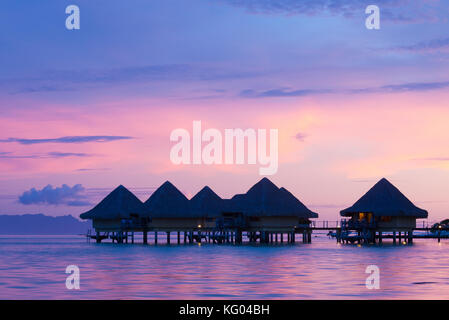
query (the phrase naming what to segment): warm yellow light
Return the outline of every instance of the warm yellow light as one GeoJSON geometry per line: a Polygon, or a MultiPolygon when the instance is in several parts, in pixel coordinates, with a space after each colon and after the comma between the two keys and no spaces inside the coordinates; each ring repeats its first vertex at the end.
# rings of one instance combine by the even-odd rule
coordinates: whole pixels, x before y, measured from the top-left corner
{"type": "Polygon", "coordinates": [[[201,228],[203,226],[200,224],[199,223],[198,228],[201,228]]]}

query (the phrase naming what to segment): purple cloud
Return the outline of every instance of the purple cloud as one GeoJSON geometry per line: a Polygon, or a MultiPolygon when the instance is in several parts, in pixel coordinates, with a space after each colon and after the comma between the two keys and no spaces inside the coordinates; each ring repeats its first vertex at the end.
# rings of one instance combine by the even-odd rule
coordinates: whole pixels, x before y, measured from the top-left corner
{"type": "Polygon", "coordinates": [[[402,51],[420,52],[435,51],[445,49],[449,49],[449,38],[441,38],[439,39],[433,39],[428,41],[424,41],[410,45],[404,46],[400,46],[393,48],[393,50],[402,51]]]}
{"type": "Polygon", "coordinates": [[[0,159],[47,159],[54,158],[52,159],[71,157],[89,157],[93,156],[92,154],[80,153],[58,152],[51,152],[40,154],[30,154],[20,155],[14,154],[10,152],[0,152],[0,159]]]}
{"type": "Polygon", "coordinates": [[[60,187],[53,187],[52,185],[48,185],[40,190],[33,188],[25,192],[19,196],[19,203],[26,205],[40,204],[57,205],[80,206],[85,206],[91,204],[86,200],[85,189],[81,184],[77,184],[72,187],[64,184],[60,187]]]}
{"type": "Polygon", "coordinates": [[[438,15],[440,4],[438,0],[431,5],[427,4],[425,10],[422,9],[422,5],[411,0],[377,0],[374,4],[372,0],[315,0],[311,1],[297,0],[279,0],[275,1],[269,0],[218,0],[216,1],[236,7],[245,9],[248,13],[253,14],[286,15],[286,16],[299,15],[303,15],[314,16],[326,14],[331,15],[340,15],[347,18],[355,18],[364,17],[365,12],[365,8],[369,5],[375,4],[381,8],[381,14],[383,21],[388,21],[396,23],[413,23],[425,21],[434,21],[438,15]]]}
{"type": "Polygon", "coordinates": [[[99,143],[121,140],[125,140],[134,139],[133,137],[125,136],[66,136],[58,138],[38,139],[13,138],[11,138],[0,140],[0,142],[5,143],[15,142],[20,144],[27,145],[33,144],[52,143],[80,143],[97,142],[101,142],[99,143]]]}
{"type": "Polygon", "coordinates": [[[449,88],[449,81],[443,81],[441,82],[421,82],[397,84],[366,88],[354,89],[322,89],[318,90],[314,89],[295,89],[291,90],[281,89],[273,89],[262,91],[258,91],[250,89],[244,90],[240,92],[240,96],[250,98],[262,98],[285,97],[298,97],[314,95],[338,93],[351,94],[376,93],[380,92],[385,93],[412,92],[416,92],[436,90],[449,88]]]}
{"type": "Polygon", "coordinates": [[[295,135],[295,139],[300,140],[298,141],[304,142],[306,137],[307,137],[307,135],[300,132],[295,135]]]}

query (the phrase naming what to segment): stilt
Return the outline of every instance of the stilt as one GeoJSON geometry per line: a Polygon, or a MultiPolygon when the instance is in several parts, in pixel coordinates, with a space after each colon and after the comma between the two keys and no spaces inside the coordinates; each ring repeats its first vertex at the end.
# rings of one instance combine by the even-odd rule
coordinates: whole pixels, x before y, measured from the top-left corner
{"type": "Polygon", "coordinates": [[[398,232],[399,243],[403,242],[401,240],[401,231],[398,232]]]}
{"type": "Polygon", "coordinates": [[[283,237],[284,239],[283,234],[284,233],[281,233],[280,236],[280,242],[283,243],[284,241],[283,237]]]}
{"type": "Polygon", "coordinates": [[[148,238],[147,231],[143,231],[143,243],[146,244],[148,243],[148,238]]]}
{"type": "Polygon", "coordinates": [[[184,231],[184,239],[183,243],[185,244],[187,241],[187,233],[188,232],[184,231]]]}
{"type": "Polygon", "coordinates": [[[307,233],[307,243],[311,243],[312,241],[312,231],[309,230],[307,233]]]}
{"type": "Polygon", "coordinates": [[[132,239],[132,244],[134,244],[134,230],[132,233],[132,237],[131,235],[132,239]]]}
{"type": "Polygon", "coordinates": [[[154,236],[154,243],[157,244],[158,242],[158,233],[159,232],[155,231],[154,236]]]}
{"type": "Polygon", "coordinates": [[[292,231],[291,234],[291,243],[295,243],[295,239],[296,241],[295,236],[295,231],[292,231]]]}
{"type": "Polygon", "coordinates": [[[412,244],[413,242],[413,231],[409,231],[408,234],[408,244],[412,244]]]}
{"type": "Polygon", "coordinates": [[[177,241],[179,245],[180,243],[180,231],[178,231],[177,234],[177,241]]]}
{"type": "Polygon", "coordinates": [[[235,244],[240,244],[242,241],[242,232],[240,230],[236,230],[235,233],[235,244]]]}
{"type": "Polygon", "coordinates": [[[170,244],[170,232],[167,232],[167,244],[170,244]]]}
{"type": "Polygon", "coordinates": [[[382,244],[382,233],[383,232],[379,231],[379,244],[382,244]]]}
{"type": "Polygon", "coordinates": [[[393,244],[396,244],[396,231],[393,231],[393,244]]]}

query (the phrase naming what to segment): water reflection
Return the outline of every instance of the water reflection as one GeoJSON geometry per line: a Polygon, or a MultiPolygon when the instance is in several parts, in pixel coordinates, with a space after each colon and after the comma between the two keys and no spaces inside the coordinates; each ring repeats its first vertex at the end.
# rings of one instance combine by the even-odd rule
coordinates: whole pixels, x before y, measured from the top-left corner
{"type": "Polygon", "coordinates": [[[361,298],[384,299],[449,299],[449,242],[438,243],[433,239],[417,240],[413,246],[392,245],[387,243],[382,246],[368,246],[340,245],[324,237],[314,237],[312,244],[279,245],[275,246],[189,245],[127,245],[86,243],[81,237],[20,237],[2,236],[0,240],[0,299],[9,299],[161,299],[355,299],[361,298]],[[81,271],[81,289],[77,291],[65,289],[65,267],[71,264],[79,266],[81,271]],[[381,274],[380,290],[368,290],[365,286],[366,277],[365,268],[371,264],[379,266],[381,274]]]}

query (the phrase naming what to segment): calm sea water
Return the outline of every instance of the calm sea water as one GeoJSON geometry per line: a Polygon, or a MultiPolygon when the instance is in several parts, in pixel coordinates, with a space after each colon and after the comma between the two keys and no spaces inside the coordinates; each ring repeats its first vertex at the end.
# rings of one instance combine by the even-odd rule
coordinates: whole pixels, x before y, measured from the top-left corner
{"type": "Polygon", "coordinates": [[[362,246],[337,244],[334,240],[323,235],[313,238],[312,244],[276,245],[184,245],[129,245],[87,243],[82,236],[0,236],[0,299],[324,299],[449,299],[449,240],[444,240],[439,244],[433,239],[418,240],[411,246],[404,245],[362,246]],[[65,284],[66,276],[65,271],[67,265],[76,265],[81,269],[81,290],[67,290],[65,284]],[[380,268],[380,290],[368,290],[365,285],[367,266],[373,264],[380,268]]]}

